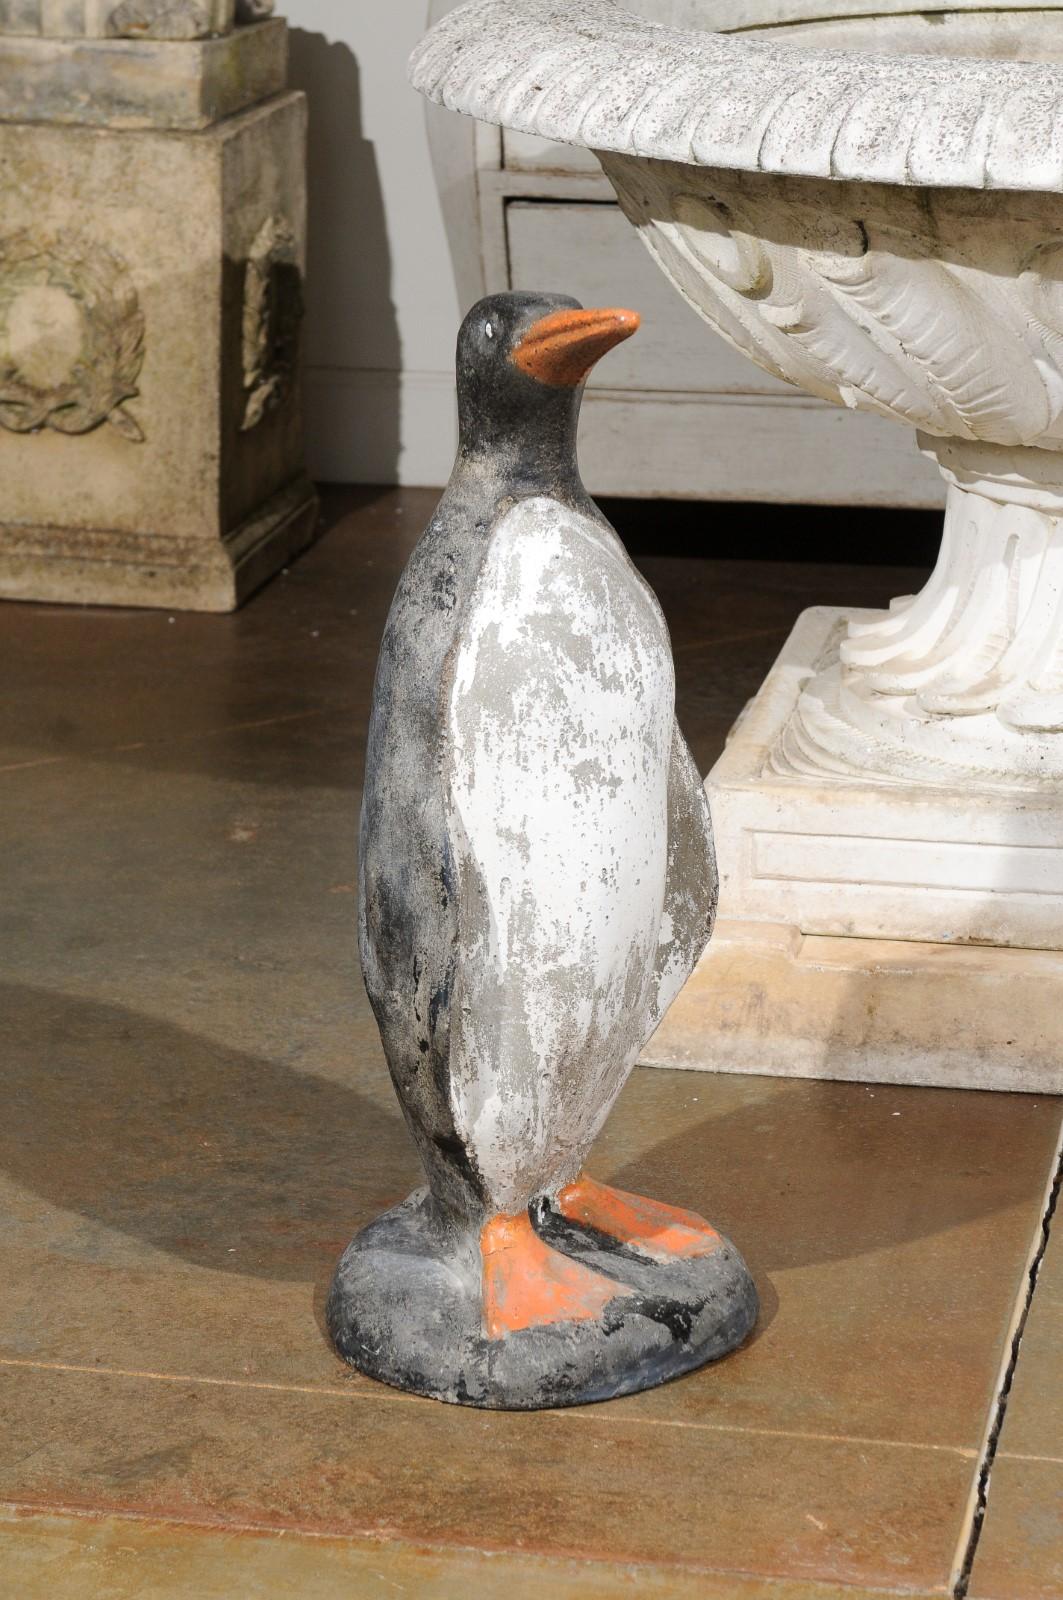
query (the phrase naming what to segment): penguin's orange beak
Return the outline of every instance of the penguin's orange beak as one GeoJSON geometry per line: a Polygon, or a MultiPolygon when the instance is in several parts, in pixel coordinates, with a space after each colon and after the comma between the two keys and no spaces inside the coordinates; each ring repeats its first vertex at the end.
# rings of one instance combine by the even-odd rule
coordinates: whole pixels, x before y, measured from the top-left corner
{"type": "Polygon", "coordinates": [[[526,374],[549,386],[558,387],[574,387],[580,383],[598,360],[613,346],[634,334],[640,325],[640,314],[630,309],[607,308],[586,310],[563,309],[540,319],[527,330],[511,352],[511,360],[526,374]]]}

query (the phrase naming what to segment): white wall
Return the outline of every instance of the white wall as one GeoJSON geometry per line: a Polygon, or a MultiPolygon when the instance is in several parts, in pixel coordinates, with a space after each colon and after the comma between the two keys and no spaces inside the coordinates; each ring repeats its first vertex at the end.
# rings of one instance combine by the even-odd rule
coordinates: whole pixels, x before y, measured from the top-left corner
{"type": "Polygon", "coordinates": [[[448,478],[454,449],[453,350],[460,308],[429,150],[423,101],[406,83],[406,57],[427,27],[429,0],[280,0],[291,29],[291,84],[307,91],[310,106],[308,307],[305,339],[308,470],[323,481],[441,484],[448,478]]]}

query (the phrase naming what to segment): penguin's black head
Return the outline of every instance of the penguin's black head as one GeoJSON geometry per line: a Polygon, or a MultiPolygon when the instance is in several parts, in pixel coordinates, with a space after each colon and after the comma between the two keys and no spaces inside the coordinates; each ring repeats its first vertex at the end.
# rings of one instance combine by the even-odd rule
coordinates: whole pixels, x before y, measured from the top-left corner
{"type": "Polygon", "coordinates": [[[580,385],[603,354],[636,331],[640,321],[637,311],[615,308],[585,310],[578,301],[568,296],[527,292],[509,292],[488,296],[475,305],[465,318],[458,337],[458,376],[474,375],[504,398],[506,391],[527,394],[512,369],[546,388],[572,389],[580,385]]]}
{"type": "Polygon", "coordinates": [[[462,455],[505,448],[521,456],[544,460],[556,449],[570,452],[575,471],[575,430],[583,384],[595,363],[614,345],[631,336],[639,326],[638,312],[617,308],[586,310],[570,296],[532,292],[510,292],[489,296],[475,305],[465,318],[458,335],[457,376],[462,455]]]}

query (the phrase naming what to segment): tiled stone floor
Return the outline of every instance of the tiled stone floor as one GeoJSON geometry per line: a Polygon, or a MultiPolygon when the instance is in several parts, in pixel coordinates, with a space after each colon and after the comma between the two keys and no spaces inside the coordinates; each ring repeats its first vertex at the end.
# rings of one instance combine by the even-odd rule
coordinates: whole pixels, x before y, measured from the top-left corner
{"type": "MultiPolygon", "coordinates": [[[[1051,1240],[1026,1314],[1060,1136],[1061,1103],[1048,1099],[637,1070],[595,1151],[597,1174],[708,1213],[740,1243],[760,1283],[765,1311],[754,1339],[730,1361],[652,1393],[576,1412],[507,1417],[447,1408],[374,1386],[336,1361],[321,1331],[322,1301],[336,1256],[355,1228],[404,1194],[419,1177],[357,976],[354,921],[355,830],[367,700],[376,647],[396,575],[434,501],[430,492],[329,494],[327,537],[233,619],[11,606],[0,608],[0,816],[5,844],[0,915],[0,1208],[0,1593],[20,1599],[381,1596],[809,1600],[882,1594],[946,1595],[969,1581],[971,1600],[1042,1600],[1063,1595],[1063,1242],[1051,1240]],[[994,1437],[1002,1375],[1010,1385],[1003,1429],[994,1437]],[[988,1494],[978,1493],[991,1432],[988,1494]]],[[[889,569],[653,554],[653,518],[642,517],[640,563],[660,593],[675,637],[681,718],[704,768],[804,604],[883,601],[920,575],[889,569]]],[[[742,518],[788,514],[706,507],[722,543],[741,548],[742,518]]]]}

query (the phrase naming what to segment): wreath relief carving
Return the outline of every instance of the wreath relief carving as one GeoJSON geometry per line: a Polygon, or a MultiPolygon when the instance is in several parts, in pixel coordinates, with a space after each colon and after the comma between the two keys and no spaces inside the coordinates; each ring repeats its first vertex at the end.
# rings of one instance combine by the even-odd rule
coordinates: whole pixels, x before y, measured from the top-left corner
{"type": "Polygon", "coordinates": [[[262,225],[252,244],[245,271],[242,331],[242,358],[245,401],[241,431],[249,430],[287,398],[293,384],[297,362],[299,330],[304,308],[297,241],[293,228],[282,216],[272,215],[262,225]]]}
{"type": "Polygon", "coordinates": [[[143,361],[144,319],[134,287],[124,263],[109,249],[68,232],[41,239],[27,230],[0,240],[0,426],[22,434],[48,428],[67,434],[82,434],[107,422],[131,442],[143,441],[141,426],[124,405],[138,394],[137,382],[143,361]]]}

